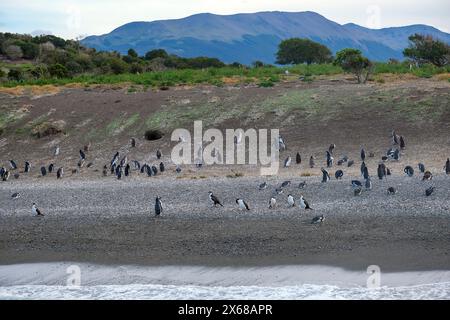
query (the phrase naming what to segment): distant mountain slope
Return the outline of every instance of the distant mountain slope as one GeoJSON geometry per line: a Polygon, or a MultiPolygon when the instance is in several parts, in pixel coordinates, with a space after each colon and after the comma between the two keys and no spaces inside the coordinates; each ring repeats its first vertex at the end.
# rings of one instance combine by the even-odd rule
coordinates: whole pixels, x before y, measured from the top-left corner
{"type": "Polygon", "coordinates": [[[268,63],[274,63],[278,44],[283,39],[294,37],[305,37],[321,43],[327,46],[334,52],[346,47],[360,48],[370,59],[382,61],[392,58],[403,59],[402,51],[408,44],[408,35],[415,33],[430,34],[450,44],[450,35],[430,26],[422,25],[415,25],[374,30],[362,27],[355,24],[340,25],[314,12],[258,12],[260,13],[225,15],[217,15],[206,13],[194,15],[181,19],[155,21],[151,22],[132,22],[119,27],[108,34],[97,36],[89,36],[81,41],[84,45],[101,50],[115,50],[124,53],[130,48],[134,48],[138,53],[143,54],[151,49],[162,48],[172,53],[187,57],[200,56],[216,57],[228,63],[236,61],[247,64],[258,59],[268,63]]]}

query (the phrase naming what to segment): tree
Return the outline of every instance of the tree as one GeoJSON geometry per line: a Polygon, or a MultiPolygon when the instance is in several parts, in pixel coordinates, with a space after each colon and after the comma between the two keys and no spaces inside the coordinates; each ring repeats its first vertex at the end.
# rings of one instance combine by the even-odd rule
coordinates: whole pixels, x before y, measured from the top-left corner
{"type": "Polygon", "coordinates": [[[137,52],[134,50],[134,49],[130,48],[127,53],[129,54],[127,55],[133,58],[137,58],[138,56],[137,52]]]}
{"type": "Polygon", "coordinates": [[[5,52],[9,59],[16,60],[22,58],[23,54],[22,50],[19,46],[15,45],[9,45],[5,50],[5,52]]]}
{"type": "Polygon", "coordinates": [[[443,42],[435,39],[431,36],[426,36],[419,34],[414,34],[409,37],[410,44],[408,48],[404,49],[403,55],[412,59],[419,64],[430,63],[434,64],[436,66],[441,67],[449,64],[450,56],[450,46],[443,42]]]}
{"type": "Polygon", "coordinates": [[[19,81],[23,80],[23,74],[21,70],[17,69],[10,69],[8,73],[8,79],[11,80],[15,81],[19,81]]]}
{"type": "Polygon", "coordinates": [[[168,53],[163,49],[156,49],[154,50],[148,51],[145,55],[145,60],[152,60],[156,58],[162,58],[164,59],[168,57],[168,53]]]}
{"type": "Polygon", "coordinates": [[[356,49],[346,48],[336,53],[336,57],[333,64],[340,66],[345,71],[353,73],[357,77],[358,83],[365,83],[367,80],[372,70],[372,64],[369,59],[363,56],[360,50],[356,49]]]}
{"type": "Polygon", "coordinates": [[[256,68],[264,67],[264,63],[261,61],[257,60],[253,62],[252,61],[252,65],[255,69],[256,68]]]}
{"type": "Polygon", "coordinates": [[[308,65],[314,63],[323,63],[331,61],[332,55],[331,51],[325,46],[319,43],[306,39],[295,38],[291,38],[283,41],[279,44],[279,48],[277,54],[277,58],[276,63],[285,65],[286,64],[292,64],[307,63],[308,65]]]}
{"type": "Polygon", "coordinates": [[[68,76],[68,72],[67,68],[63,65],[58,63],[57,63],[50,65],[48,68],[48,70],[51,76],[58,78],[63,78],[68,76]]]}

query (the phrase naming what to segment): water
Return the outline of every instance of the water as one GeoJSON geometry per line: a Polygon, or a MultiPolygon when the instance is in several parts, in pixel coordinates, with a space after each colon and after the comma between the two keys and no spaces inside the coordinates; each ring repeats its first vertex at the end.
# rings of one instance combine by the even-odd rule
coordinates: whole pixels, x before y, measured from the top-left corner
{"type": "Polygon", "coordinates": [[[363,299],[450,299],[450,282],[400,287],[383,287],[372,289],[361,287],[344,288],[330,285],[318,285],[306,284],[295,286],[267,287],[261,286],[223,286],[157,285],[149,284],[141,285],[137,284],[129,285],[102,285],[74,287],[46,285],[0,286],[0,299],[126,299],[143,299],[147,300],[158,299],[200,299],[223,299],[227,300],[234,299],[258,299],[262,300],[267,299],[363,299]]]}

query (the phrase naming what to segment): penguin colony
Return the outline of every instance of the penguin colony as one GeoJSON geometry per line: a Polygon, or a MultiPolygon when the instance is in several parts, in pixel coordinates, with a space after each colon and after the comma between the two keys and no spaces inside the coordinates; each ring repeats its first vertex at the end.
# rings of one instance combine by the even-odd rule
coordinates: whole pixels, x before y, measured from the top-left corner
{"type": "MultiPolygon", "coordinates": [[[[162,174],[166,171],[166,166],[162,160],[162,152],[158,149],[155,154],[159,164],[151,164],[144,161],[142,163],[137,160],[129,160],[127,153],[123,156],[118,150],[113,156],[109,163],[103,165],[102,176],[112,175],[119,180],[131,176],[132,172],[137,172],[150,177],[162,174]]],[[[379,180],[387,180],[392,171],[385,164],[390,161],[400,161],[403,151],[407,147],[404,137],[392,130],[391,137],[392,147],[387,150],[386,154],[382,156],[377,168],[376,175],[379,180]]],[[[291,181],[284,181],[280,186],[276,186],[268,202],[268,208],[273,209],[280,205],[276,197],[288,197],[284,200],[288,207],[296,207],[306,210],[314,210],[306,198],[301,194],[297,197],[292,194],[282,195],[285,188],[291,186],[291,181]]],[[[360,168],[362,180],[350,180],[354,196],[360,196],[365,192],[372,190],[372,177],[365,162],[367,153],[363,147],[360,151],[361,164],[360,168]]],[[[0,167],[0,181],[8,181],[12,176],[16,179],[31,172],[33,167],[29,161],[25,161],[21,171],[16,161],[10,159],[7,166],[0,167]]],[[[56,146],[53,151],[53,161],[47,165],[40,166],[40,177],[56,175],[56,179],[64,179],[64,168],[58,166],[54,163],[61,152],[60,146],[56,146]]],[[[321,183],[327,183],[332,179],[328,170],[333,169],[336,144],[331,144],[324,154],[324,163],[327,168],[321,167],[322,176],[321,183]]],[[[402,171],[408,177],[412,177],[419,172],[422,181],[432,181],[433,175],[422,162],[417,164],[417,173],[413,166],[407,164],[402,171]]],[[[86,164],[91,148],[91,142],[79,150],[79,158],[77,164],[77,169],[72,169],[72,174],[77,173],[84,167],[89,168],[93,166],[93,161],[86,164]]],[[[238,197],[235,201],[238,211],[250,211],[251,207],[245,199],[238,197]]],[[[162,197],[157,196],[154,205],[154,212],[157,217],[163,213],[162,197]]],[[[350,167],[356,162],[343,155],[337,162],[337,166],[345,166],[350,167]]],[[[213,207],[224,207],[220,199],[210,191],[209,200],[213,207]]],[[[31,209],[34,216],[45,216],[34,202],[31,209]]],[[[339,169],[334,172],[335,180],[342,180],[345,170],[339,169]]],[[[435,191],[435,186],[429,186],[424,192],[425,197],[430,197],[435,191]]],[[[280,151],[287,150],[285,138],[279,136],[280,151]]],[[[450,160],[448,157],[443,167],[445,174],[450,175],[450,160]]],[[[310,223],[315,224],[325,221],[325,217],[321,215],[313,218],[310,223]]],[[[387,195],[392,196],[399,191],[393,186],[389,186],[386,191],[387,195]]],[[[283,162],[284,169],[290,167],[293,159],[289,155],[283,162]]],[[[309,161],[310,168],[315,168],[316,160],[314,156],[310,156],[309,161]]],[[[295,158],[295,164],[301,164],[302,160],[301,154],[297,152],[295,158]]],[[[259,191],[269,188],[268,182],[263,182],[258,187],[259,191]]],[[[137,142],[133,137],[130,141],[130,148],[136,148],[137,142]]],[[[299,182],[298,189],[307,188],[306,181],[299,182]]],[[[14,193],[10,198],[18,199],[22,194],[14,193]]],[[[177,165],[174,171],[178,174],[183,170],[177,165]]],[[[197,168],[202,168],[202,163],[196,163],[197,168]]],[[[372,151],[367,157],[374,157],[372,151]]]]}

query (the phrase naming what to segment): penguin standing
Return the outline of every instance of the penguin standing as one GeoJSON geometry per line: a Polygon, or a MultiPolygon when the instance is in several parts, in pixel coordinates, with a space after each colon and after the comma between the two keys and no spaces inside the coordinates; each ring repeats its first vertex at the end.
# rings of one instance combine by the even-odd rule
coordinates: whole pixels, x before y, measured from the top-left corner
{"type": "Polygon", "coordinates": [[[82,152],[84,151],[80,149],[79,152],[80,156],[80,160],[85,160],[86,158],[86,156],[84,152],[82,152]]]}
{"type": "Polygon", "coordinates": [[[377,173],[379,179],[381,180],[387,175],[386,172],[386,165],[385,167],[384,163],[380,163],[378,166],[377,173]]]}
{"type": "Polygon", "coordinates": [[[364,163],[366,156],[366,154],[364,148],[362,148],[360,153],[361,159],[364,163]]]}
{"type": "Polygon", "coordinates": [[[32,206],[32,213],[36,216],[44,216],[44,215],[37,207],[35,203],[33,203],[32,206]]]}
{"type": "Polygon", "coordinates": [[[16,170],[17,168],[17,166],[14,160],[10,160],[9,162],[11,170],[16,170]]]}
{"type": "Polygon", "coordinates": [[[125,171],[124,172],[126,177],[128,177],[130,175],[131,169],[130,165],[128,162],[125,167],[125,171]]]}
{"type": "Polygon", "coordinates": [[[290,166],[291,162],[291,157],[289,156],[285,159],[284,163],[284,167],[286,168],[290,166]]]}
{"type": "Polygon", "coordinates": [[[288,204],[290,207],[294,207],[295,205],[295,201],[292,195],[290,194],[289,193],[287,200],[288,204]]]}
{"type": "Polygon", "coordinates": [[[163,212],[163,208],[161,200],[161,197],[157,196],[155,202],[155,215],[158,216],[163,212]]]}
{"type": "Polygon", "coordinates": [[[273,197],[271,197],[269,201],[269,209],[272,209],[276,207],[276,199],[273,197]]]}
{"type": "Polygon", "coordinates": [[[25,167],[24,171],[25,173],[29,173],[31,170],[31,166],[30,162],[26,161],[25,163],[25,167]]]}
{"type": "Polygon", "coordinates": [[[419,163],[418,166],[420,172],[423,173],[425,172],[425,167],[423,163],[419,163]]]}
{"type": "Polygon", "coordinates": [[[52,173],[54,168],[54,164],[52,162],[48,167],[48,172],[51,173],[52,173]]]}
{"type": "Polygon", "coordinates": [[[372,183],[370,177],[368,177],[365,182],[365,186],[366,190],[371,190],[372,188],[372,183]]]}
{"type": "Polygon", "coordinates": [[[312,210],[312,209],[309,204],[307,200],[305,200],[303,195],[300,196],[299,205],[300,207],[306,210],[312,210]]]}
{"type": "Polygon", "coordinates": [[[309,162],[309,164],[310,168],[314,168],[315,164],[314,158],[315,157],[311,156],[309,162]]]}
{"type": "Polygon", "coordinates": [[[329,147],[328,152],[331,154],[333,154],[334,150],[336,146],[335,144],[331,144],[329,147]]]}
{"type": "Polygon", "coordinates": [[[447,158],[447,161],[446,161],[444,169],[445,169],[446,174],[450,174],[450,158],[447,158]]]}
{"type": "Polygon", "coordinates": [[[297,152],[296,157],[296,164],[301,164],[301,156],[299,152],[297,152]]]}
{"type": "Polygon", "coordinates": [[[43,166],[41,168],[41,174],[43,177],[46,176],[47,172],[46,168],[47,167],[43,166]]]}
{"type": "Polygon", "coordinates": [[[162,162],[159,164],[160,172],[164,172],[165,170],[165,166],[163,162],[162,162]]]}
{"type": "Polygon", "coordinates": [[[362,174],[364,179],[367,180],[369,178],[369,174],[367,166],[365,166],[363,170],[363,173],[362,174]]]}
{"type": "Polygon", "coordinates": [[[136,139],[135,138],[131,138],[130,141],[131,147],[134,148],[136,147],[136,139]]]}
{"type": "Polygon", "coordinates": [[[236,203],[237,203],[240,210],[245,210],[249,211],[250,209],[247,203],[242,199],[238,199],[240,198],[236,199],[236,203]]]}
{"type": "MultiPolygon", "coordinates": [[[[117,165],[119,158],[119,152],[116,152],[111,161],[110,166],[112,167],[117,165]]],[[[112,173],[114,172],[113,170],[112,173]]]]}
{"type": "Polygon", "coordinates": [[[328,172],[323,168],[321,168],[322,174],[322,183],[326,183],[326,182],[330,181],[330,177],[328,172]]]}
{"type": "Polygon", "coordinates": [[[328,151],[326,151],[326,160],[327,166],[328,168],[332,167],[334,158],[332,156],[330,152],[328,151]]]}
{"type": "Polygon", "coordinates": [[[156,153],[156,156],[158,160],[161,159],[162,155],[161,151],[158,149],[156,153]]]}
{"type": "Polygon", "coordinates": [[[210,191],[209,190],[208,196],[209,194],[209,199],[213,206],[216,207],[218,205],[219,205],[223,207],[223,205],[217,197],[210,191]]]}
{"type": "Polygon", "coordinates": [[[63,167],[60,167],[57,171],[57,179],[61,179],[63,176],[64,172],[63,167]]]}

